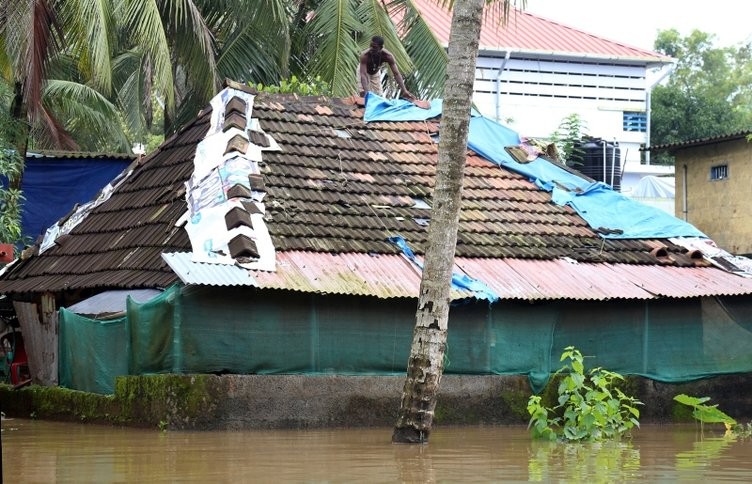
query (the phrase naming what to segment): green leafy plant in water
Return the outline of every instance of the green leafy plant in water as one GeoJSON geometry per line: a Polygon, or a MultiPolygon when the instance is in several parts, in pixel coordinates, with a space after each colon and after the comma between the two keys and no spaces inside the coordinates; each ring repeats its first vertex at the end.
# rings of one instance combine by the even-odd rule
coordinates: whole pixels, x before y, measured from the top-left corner
{"type": "Polygon", "coordinates": [[[733,430],[737,425],[737,421],[716,407],[719,405],[707,405],[704,403],[709,401],[711,397],[695,397],[682,394],[678,394],[673,399],[679,403],[692,407],[692,416],[702,424],[709,423],[720,423],[724,424],[727,430],[733,430]]]}
{"type": "Polygon", "coordinates": [[[643,403],[633,397],[626,395],[615,385],[624,378],[619,374],[599,368],[595,368],[586,373],[584,365],[584,358],[580,351],[570,345],[563,351],[560,361],[569,360],[556,374],[565,374],[558,386],[558,405],[552,408],[543,405],[541,396],[531,395],[526,409],[531,417],[529,426],[535,438],[551,440],[560,439],[570,441],[594,441],[617,438],[627,433],[635,426],[639,427],[639,406],[643,403]]]}

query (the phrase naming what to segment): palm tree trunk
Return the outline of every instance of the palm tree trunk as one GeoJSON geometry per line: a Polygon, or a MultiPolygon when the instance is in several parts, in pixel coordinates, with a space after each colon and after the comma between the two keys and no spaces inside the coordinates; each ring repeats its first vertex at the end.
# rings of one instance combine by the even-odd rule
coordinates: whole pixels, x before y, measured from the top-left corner
{"type": "Polygon", "coordinates": [[[20,190],[28,145],[29,129],[27,106],[24,99],[23,86],[22,82],[15,82],[14,87],[14,96],[11,105],[10,112],[13,125],[11,143],[22,161],[20,170],[17,176],[13,176],[8,180],[10,189],[16,190],[20,190]]]}
{"type": "Polygon", "coordinates": [[[397,443],[426,443],[431,430],[443,366],[446,345],[452,273],[457,236],[467,144],[470,111],[484,0],[456,0],[454,10],[449,45],[449,59],[445,87],[436,179],[433,197],[433,208],[428,234],[429,245],[426,251],[413,339],[398,419],[391,440],[397,443]]]}

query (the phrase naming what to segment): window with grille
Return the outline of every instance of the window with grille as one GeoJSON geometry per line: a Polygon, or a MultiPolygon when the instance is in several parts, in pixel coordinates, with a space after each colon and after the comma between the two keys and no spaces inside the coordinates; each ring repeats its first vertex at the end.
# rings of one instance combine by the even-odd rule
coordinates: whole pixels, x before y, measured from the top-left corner
{"type": "Polygon", "coordinates": [[[647,114],[644,112],[623,112],[623,130],[629,132],[647,132],[647,114]]]}
{"type": "Polygon", "coordinates": [[[722,180],[728,178],[728,165],[725,164],[721,165],[712,166],[710,172],[710,180],[722,180]]]}

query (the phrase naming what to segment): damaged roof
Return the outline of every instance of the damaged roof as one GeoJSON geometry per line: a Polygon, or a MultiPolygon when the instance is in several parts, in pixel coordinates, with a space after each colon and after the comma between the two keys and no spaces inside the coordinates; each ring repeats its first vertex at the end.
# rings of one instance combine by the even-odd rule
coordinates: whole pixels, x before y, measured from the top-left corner
{"type": "MultiPolygon", "coordinates": [[[[165,141],[155,152],[135,162],[94,201],[76,221],[59,221],[60,233],[40,251],[40,243],[29,249],[0,276],[0,293],[23,294],[84,289],[163,288],[177,282],[217,285],[246,285],[263,288],[390,297],[416,297],[421,273],[388,238],[400,236],[420,258],[425,249],[437,155],[438,120],[364,123],[363,108],[349,99],[258,93],[248,113],[280,149],[265,151],[257,166],[262,178],[254,182],[263,186],[263,220],[276,253],[276,271],[198,263],[185,256],[193,250],[186,228],[186,184],[194,173],[197,147],[212,128],[212,109],[203,110],[192,123],[165,141]]],[[[528,299],[557,298],[589,299],[675,297],[752,293],[752,281],[709,266],[708,262],[667,239],[654,240],[604,239],[569,207],[552,204],[551,195],[523,176],[493,164],[471,151],[467,158],[457,250],[457,271],[483,280],[502,298],[528,299]],[[612,281],[628,280],[629,292],[612,281]],[[573,284],[579,273],[585,284],[573,284]],[[674,283],[681,277],[687,284],[674,283]]],[[[457,288],[452,297],[472,297],[472,291],[457,288]]]]}

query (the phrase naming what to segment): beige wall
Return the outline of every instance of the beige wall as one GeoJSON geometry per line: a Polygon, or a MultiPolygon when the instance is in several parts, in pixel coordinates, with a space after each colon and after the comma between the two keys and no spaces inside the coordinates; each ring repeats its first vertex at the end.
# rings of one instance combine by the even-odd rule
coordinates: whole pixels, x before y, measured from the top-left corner
{"type": "Polygon", "coordinates": [[[686,172],[686,220],[710,237],[722,248],[733,254],[752,254],[752,151],[752,144],[743,139],[738,139],[700,146],[683,148],[675,153],[676,161],[676,185],[675,208],[677,217],[684,219],[684,176],[686,172]],[[723,164],[728,165],[728,179],[710,181],[711,167],[723,164]]]}

